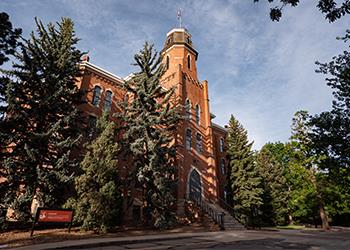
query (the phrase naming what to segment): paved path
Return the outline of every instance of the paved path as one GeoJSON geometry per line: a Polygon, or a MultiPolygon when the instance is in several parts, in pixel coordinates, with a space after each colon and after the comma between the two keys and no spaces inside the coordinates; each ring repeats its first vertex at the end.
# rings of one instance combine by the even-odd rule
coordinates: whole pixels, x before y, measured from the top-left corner
{"type": "Polygon", "coordinates": [[[327,232],[286,230],[280,231],[229,231],[198,233],[186,233],[125,237],[90,239],[78,240],[43,244],[26,247],[16,248],[21,250],[44,249],[99,249],[104,250],[117,249],[212,249],[224,249],[245,250],[249,249],[260,250],[283,249],[294,250],[345,250],[350,249],[350,232],[327,232]]]}

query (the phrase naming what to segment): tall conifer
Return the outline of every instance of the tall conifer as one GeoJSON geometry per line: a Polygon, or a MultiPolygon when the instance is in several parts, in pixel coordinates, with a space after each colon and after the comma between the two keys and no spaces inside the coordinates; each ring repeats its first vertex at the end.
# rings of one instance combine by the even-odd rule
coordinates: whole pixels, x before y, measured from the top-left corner
{"type": "Polygon", "coordinates": [[[263,201],[263,205],[261,207],[262,215],[262,221],[268,225],[278,225],[285,224],[287,220],[288,214],[288,187],[284,175],[283,166],[273,154],[269,149],[274,146],[271,144],[265,144],[259,152],[256,157],[256,163],[260,173],[262,183],[263,193],[262,197],[263,201]]]}
{"type": "Polygon", "coordinates": [[[28,219],[32,200],[36,196],[45,206],[56,207],[63,203],[65,194],[64,188],[71,179],[74,163],[69,157],[79,138],[78,123],[80,123],[77,106],[80,102],[81,96],[76,84],[76,78],[80,75],[79,64],[82,53],[75,47],[78,41],[75,36],[72,20],[65,18],[56,26],[50,23],[46,28],[40,21],[36,20],[37,26],[37,33],[32,33],[29,40],[24,40],[21,46],[21,53],[16,54],[17,62],[7,74],[12,79],[7,89],[6,101],[8,105],[7,110],[7,118],[1,128],[3,133],[9,135],[0,149],[11,153],[3,163],[6,189],[4,196],[4,203],[16,210],[15,215],[23,219],[28,219]]]}
{"type": "Polygon", "coordinates": [[[93,230],[105,232],[111,229],[121,221],[121,203],[122,199],[121,192],[121,181],[118,174],[117,158],[118,156],[118,145],[116,142],[116,126],[114,122],[108,120],[108,113],[104,113],[97,123],[97,132],[99,135],[91,142],[87,144],[87,151],[81,164],[82,175],[75,178],[75,188],[78,195],[77,199],[72,199],[68,202],[68,206],[75,208],[75,220],[82,223],[82,228],[89,230],[93,230]]]}
{"type": "Polygon", "coordinates": [[[161,57],[154,51],[153,46],[146,43],[143,48],[134,58],[136,62],[134,65],[139,67],[140,71],[134,74],[132,78],[124,84],[124,88],[129,95],[129,99],[121,107],[123,111],[119,116],[125,126],[124,137],[126,144],[124,144],[124,150],[128,151],[133,159],[133,165],[137,180],[143,189],[144,208],[147,224],[152,217],[154,225],[159,228],[167,228],[173,223],[175,218],[173,210],[175,201],[174,197],[175,183],[175,159],[176,153],[174,137],[179,116],[177,107],[174,101],[174,88],[168,89],[163,88],[160,83],[160,79],[166,70],[161,63],[161,57]]]}
{"type": "Polygon", "coordinates": [[[251,223],[252,213],[258,209],[262,203],[261,195],[263,190],[260,186],[261,180],[259,176],[259,172],[254,163],[253,155],[251,150],[252,142],[250,144],[247,137],[247,132],[235,117],[231,115],[228,128],[227,145],[227,153],[229,160],[229,184],[231,187],[233,207],[235,208],[237,218],[239,218],[242,223],[251,223]]]}

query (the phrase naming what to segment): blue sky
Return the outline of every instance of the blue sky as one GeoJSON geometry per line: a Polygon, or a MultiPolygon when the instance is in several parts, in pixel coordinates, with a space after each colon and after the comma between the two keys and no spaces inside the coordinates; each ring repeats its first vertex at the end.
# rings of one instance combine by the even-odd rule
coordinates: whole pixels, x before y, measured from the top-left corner
{"type": "Polygon", "coordinates": [[[330,109],[332,97],[330,88],[325,85],[324,76],[315,73],[315,60],[326,62],[345,49],[345,44],[335,40],[335,36],[341,36],[349,26],[349,15],[330,25],[315,7],[316,1],[303,1],[298,8],[286,8],[282,20],[278,23],[269,21],[268,13],[271,6],[263,1],[255,5],[252,0],[213,1],[185,0],[172,1],[158,0],[99,0],[0,0],[0,10],[8,13],[14,26],[23,28],[24,37],[35,28],[34,16],[40,18],[44,23],[59,21],[61,17],[71,17],[75,23],[76,33],[80,39],[79,49],[89,52],[91,62],[119,76],[124,77],[135,70],[131,65],[133,56],[146,40],[154,43],[157,49],[161,50],[167,32],[179,24],[175,16],[178,8],[183,8],[183,23],[192,35],[192,39],[199,54],[197,65],[200,80],[208,80],[212,113],[216,115],[215,122],[224,126],[232,113],[248,131],[249,140],[254,140],[254,148],[258,149],[266,142],[285,141],[289,138],[292,115],[297,111],[303,109],[313,114],[330,109]]]}

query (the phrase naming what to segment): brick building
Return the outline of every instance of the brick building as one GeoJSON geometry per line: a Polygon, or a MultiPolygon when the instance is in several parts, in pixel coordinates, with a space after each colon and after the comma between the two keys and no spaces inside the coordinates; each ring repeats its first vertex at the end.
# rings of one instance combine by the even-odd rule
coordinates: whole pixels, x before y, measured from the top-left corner
{"type": "MultiPolygon", "coordinates": [[[[167,34],[164,46],[161,53],[167,69],[161,82],[165,88],[176,86],[176,97],[184,107],[183,113],[186,118],[179,124],[176,142],[178,148],[177,152],[178,184],[177,196],[178,204],[178,212],[182,212],[184,201],[193,195],[217,203],[226,199],[225,190],[226,177],[225,146],[226,129],[212,122],[214,115],[210,113],[210,107],[208,95],[208,81],[199,81],[197,74],[196,65],[198,54],[193,45],[190,34],[183,28],[174,28],[167,34]]],[[[125,94],[117,86],[125,80],[91,63],[87,59],[82,63],[83,75],[79,80],[78,86],[82,89],[87,90],[87,103],[81,106],[90,123],[94,123],[97,117],[101,115],[103,109],[109,110],[113,113],[118,112],[115,103],[123,99],[125,94]]],[[[134,200],[134,206],[141,206],[140,201],[134,200]]]]}

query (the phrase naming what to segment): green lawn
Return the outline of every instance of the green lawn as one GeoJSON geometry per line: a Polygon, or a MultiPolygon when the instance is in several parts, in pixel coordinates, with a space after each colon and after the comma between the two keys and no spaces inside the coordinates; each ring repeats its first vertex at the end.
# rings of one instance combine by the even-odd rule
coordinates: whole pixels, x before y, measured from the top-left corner
{"type": "Polygon", "coordinates": [[[288,225],[284,226],[278,226],[275,228],[280,229],[295,229],[293,230],[301,229],[305,229],[305,226],[297,225],[288,225]]]}

